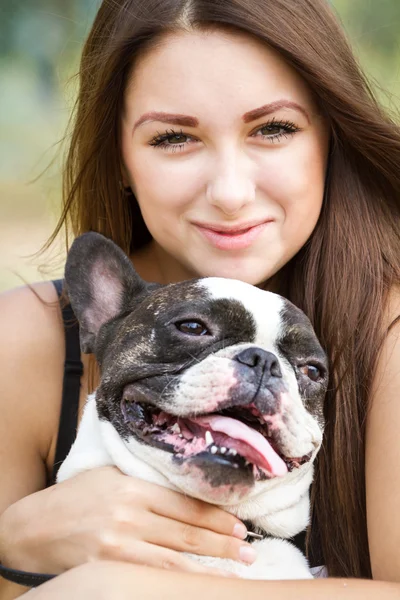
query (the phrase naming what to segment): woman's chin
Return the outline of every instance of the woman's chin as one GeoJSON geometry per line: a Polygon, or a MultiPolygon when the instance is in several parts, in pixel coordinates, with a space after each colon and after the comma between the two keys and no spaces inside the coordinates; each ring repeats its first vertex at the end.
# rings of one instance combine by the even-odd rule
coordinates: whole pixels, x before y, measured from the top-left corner
{"type": "MultiPolygon", "coordinates": [[[[249,252],[213,252],[208,248],[194,248],[183,256],[182,246],[172,248],[167,251],[154,241],[147,249],[146,254],[151,254],[156,261],[163,276],[159,278],[159,283],[176,282],[193,278],[210,277],[217,277],[241,280],[246,283],[259,286],[263,284],[278,272],[281,264],[285,262],[278,256],[274,256],[266,250],[249,252]]],[[[190,247],[185,244],[185,248],[190,247]]]]}

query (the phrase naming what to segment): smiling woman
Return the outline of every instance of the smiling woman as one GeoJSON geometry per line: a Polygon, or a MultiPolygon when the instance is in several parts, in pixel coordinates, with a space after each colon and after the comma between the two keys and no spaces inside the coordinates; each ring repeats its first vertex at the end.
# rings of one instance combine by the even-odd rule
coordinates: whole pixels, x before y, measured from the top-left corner
{"type": "Polygon", "coordinates": [[[315,227],[321,210],[329,141],[328,126],[309,89],[296,72],[288,66],[279,54],[255,39],[250,39],[241,34],[216,30],[180,33],[162,38],[155,49],[138,60],[128,80],[122,124],[122,156],[125,186],[133,190],[147,227],[154,241],[149,249],[160,269],[158,279],[164,282],[197,276],[224,275],[257,284],[272,276],[298,252],[315,227]]]}
{"type": "MultiPolygon", "coordinates": [[[[317,459],[311,497],[311,519],[307,534],[307,554],[312,566],[325,565],[330,576],[323,581],[272,584],[214,579],[211,585],[221,600],[273,594],[283,598],[391,598],[400,595],[399,527],[395,520],[400,500],[399,447],[400,273],[400,131],[375,100],[327,1],[321,0],[103,0],[82,54],[79,94],[64,176],[64,209],[52,240],[66,223],[74,236],[93,231],[111,239],[125,253],[122,262],[162,292],[177,312],[180,306],[173,287],[196,277],[235,278],[253,286],[251,295],[275,291],[305,312],[329,358],[330,377],[321,418],[326,422],[322,449],[317,459]]],[[[88,393],[100,383],[93,356],[83,356],[83,377],[80,373],[79,338],[84,353],[97,352],[107,340],[107,326],[99,331],[99,345],[91,328],[71,328],[70,313],[63,331],[54,283],[20,289],[0,299],[1,430],[0,561],[11,568],[42,573],[67,573],[32,593],[32,599],[63,596],[124,598],[133,585],[140,598],[173,598],[189,584],[193,600],[209,594],[211,582],[192,573],[222,574],[188,559],[186,553],[233,560],[248,565],[256,560],[254,548],[247,543],[244,523],[221,508],[122,474],[109,466],[93,469],[52,486],[48,485],[72,443],[88,393]],[[156,574],[120,562],[158,567],[156,574]],[[165,570],[191,571],[191,580],[176,571],[172,577],[165,570]],[[113,560],[112,564],[89,565],[99,559],[113,560]],[[61,390],[65,390],[59,426],[61,390]]],[[[192,428],[189,451],[208,443],[210,434],[222,444],[242,442],[240,424],[231,429],[231,414],[212,415],[211,420],[194,423],[191,414],[182,424],[192,428]]],[[[323,369],[304,352],[296,322],[286,313],[289,345],[298,349],[295,381],[307,381],[305,404],[310,403],[323,369]]],[[[104,284],[98,287],[98,298],[116,303],[117,262],[112,262],[104,284]]],[[[95,256],[90,253],[76,261],[72,270],[86,283],[95,256]]],[[[308,448],[283,454],[297,470],[307,466],[308,448]]],[[[192,314],[179,314],[183,328],[209,325],[192,314]]],[[[172,353],[172,347],[161,340],[151,346],[154,355],[172,353]]],[[[182,353],[184,332],[173,327],[175,347],[182,353]]],[[[243,321],[228,311],[223,315],[230,330],[243,321]]],[[[196,287],[189,300],[194,309],[201,293],[196,287]]],[[[146,352],[147,345],[136,343],[130,354],[146,352]]],[[[271,327],[271,311],[266,303],[261,311],[271,327]]],[[[115,385],[120,361],[116,361],[110,385],[115,385]]],[[[90,285],[82,304],[94,300],[90,285]]],[[[104,281],[101,267],[94,274],[94,281],[104,281]]],[[[261,444],[245,430],[253,445],[261,444]]],[[[113,329],[121,320],[111,317],[113,329]]],[[[179,446],[174,429],[170,438],[179,446]]],[[[148,308],[155,319],[157,308],[148,308]]]]}

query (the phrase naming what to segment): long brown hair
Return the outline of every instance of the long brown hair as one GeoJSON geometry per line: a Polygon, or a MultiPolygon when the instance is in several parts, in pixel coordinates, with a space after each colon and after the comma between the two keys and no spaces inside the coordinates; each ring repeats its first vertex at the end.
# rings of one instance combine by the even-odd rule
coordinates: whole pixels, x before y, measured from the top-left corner
{"type": "Polygon", "coordinates": [[[67,222],[75,236],[92,229],[112,238],[128,255],[151,239],[133,195],[121,190],[120,120],[126,82],[138,56],[153,47],[162,36],[180,29],[200,29],[221,28],[246,32],[278,51],[311,87],[331,127],[331,148],[322,214],[311,237],[303,248],[284,268],[285,289],[280,290],[308,314],[330,358],[332,375],[325,407],[327,425],[324,445],[319,457],[312,492],[312,523],[309,546],[313,554],[323,560],[332,576],[371,577],[366,520],[365,479],[365,426],[372,380],[384,331],[382,323],[389,290],[400,281],[400,130],[379,107],[354,57],[342,30],[329,6],[322,0],[104,0],[84,48],[80,73],[80,88],[64,181],[64,211],[51,240],[67,222]]]}

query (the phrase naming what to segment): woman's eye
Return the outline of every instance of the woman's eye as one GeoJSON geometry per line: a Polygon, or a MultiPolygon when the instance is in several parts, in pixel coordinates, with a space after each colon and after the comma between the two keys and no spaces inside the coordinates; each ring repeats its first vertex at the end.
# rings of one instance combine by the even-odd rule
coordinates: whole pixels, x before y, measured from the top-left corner
{"type": "Polygon", "coordinates": [[[301,367],[300,366],[300,371],[305,375],[311,380],[315,382],[321,379],[322,377],[322,373],[320,369],[314,365],[305,365],[301,367]]]}
{"type": "Polygon", "coordinates": [[[287,137],[299,131],[299,129],[293,122],[287,121],[277,121],[273,120],[269,123],[267,123],[258,128],[253,137],[260,137],[267,140],[273,141],[277,141],[283,137],[287,137]]]}
{"type": "Polygon", "coordinates": [[[172,144],[178,144],[183,143],[187,141],[187,136],[186,136],[183,134],[173,134],[175,135],[170,135],[168,138],[168,142],[172,144]]]}
{"type": "Polygon", "coordinates": [[[186,321],[175,324],[179,331],[186,334],[196,336],[201,336],[209,334],[208,329],[202,324],[198,322],[194,321],[186,321]]]}
{"type": "Polygon", "coordinates": [[[183,133],[183,131],[177,132],[171,129],[162,134],[158,133],[148,144],[156,148],[163,148],[174,152],[174,151],[183,149],[188,143],[195,141],[192,137],[183,133]]]}

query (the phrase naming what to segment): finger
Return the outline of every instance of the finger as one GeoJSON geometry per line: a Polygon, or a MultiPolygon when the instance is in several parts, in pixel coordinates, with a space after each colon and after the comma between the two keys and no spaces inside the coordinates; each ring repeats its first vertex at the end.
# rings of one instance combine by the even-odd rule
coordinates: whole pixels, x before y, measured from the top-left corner
{"type": "Polygon", "coordinates": [[[227,577],[234,576],[234,575],[224,570],[206,566],[191,559],[179,552],[155,545],[143,542],[132,542],[127,538],[124,543],[119,545],[112,550],[109,546],[104,556],[98,557],[102,560],[115,560],[169,570],[216,575],[227,577]]]}
{"type": "Polygon", "coordinates": [[[220,534],[210,530],[157,515],[152,515],[151,523],[145,529],[145,524],[143,524],[143,533],[146,537],[145,541],[158,546],[162,546],[180,552],[185,552],[207,556],[226,558],[251,564],[256,559],[256,553],[250,544],[229,535],[220,534]]]}
{"type": "Polygon", "coordinates": [[[233,536],[243,540],[247,534],[246,528],[242,522],[233,515],[215,506],[170,490],[157,488],[157,493],[148,498],[148,509],[155,514],[188,524],[196,526],[213,531],[217,533],[233,536]]]}

